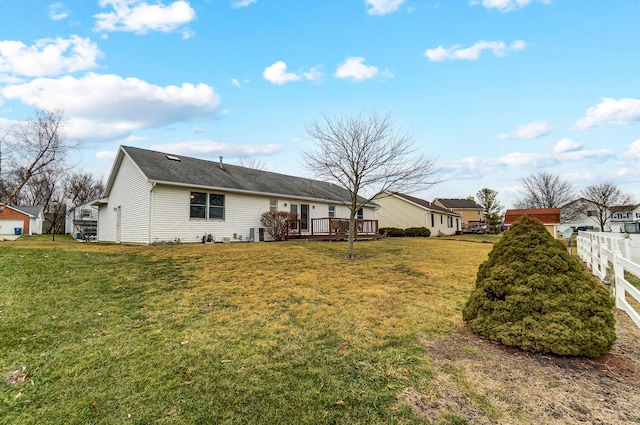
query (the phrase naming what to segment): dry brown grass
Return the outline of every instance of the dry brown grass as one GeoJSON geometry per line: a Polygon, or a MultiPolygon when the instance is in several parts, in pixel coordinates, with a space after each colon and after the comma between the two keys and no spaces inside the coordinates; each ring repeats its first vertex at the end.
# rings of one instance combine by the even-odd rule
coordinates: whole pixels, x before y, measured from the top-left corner
{"type": "Polygon", "coordinates": [[[616,311],[618,340],[610,352],[595,359],[561,356],[548,356],[524,352],[487,341],[471,333],[462,325],[452,335],[442,339],[423,342],[433,362],[432,390],[427,393],[420,393],[409,387],[399,398],[399,402],[411,405],[415,412],[436,424],[447,414],[452,413],[474,424],[619,424],[640,423],[640,331],[624,313],[616,311]]]}

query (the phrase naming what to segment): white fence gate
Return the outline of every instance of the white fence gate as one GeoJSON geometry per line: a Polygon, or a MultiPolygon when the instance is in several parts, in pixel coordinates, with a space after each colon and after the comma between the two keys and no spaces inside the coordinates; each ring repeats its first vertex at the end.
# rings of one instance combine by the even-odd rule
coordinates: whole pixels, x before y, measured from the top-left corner
{"type": "Polygon", "coordinates": [[[612,233],[579,232],[577,240],[577,247],[579,256],[589,267],[594,275],[604,280],[611,265],[613,266],[614,278],[614,286],[616,307],[625,311],[640,328],[640,314],[629,303],[626,298],[627,294],[640,304],[640,291],[626,280],[625,272],[632,274],[640,279],[640,235],[628,235],[612,233]]]}

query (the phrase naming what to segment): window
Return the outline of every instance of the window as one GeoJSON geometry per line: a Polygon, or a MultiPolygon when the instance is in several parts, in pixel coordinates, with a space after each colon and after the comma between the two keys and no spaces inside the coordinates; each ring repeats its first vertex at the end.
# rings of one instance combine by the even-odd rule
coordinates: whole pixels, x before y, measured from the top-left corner
{"type": "Polygon", "coordinates": [[[91,210],[89,209],[82,209],[81,212],[81,218],[91,218],[91,210]]]}
{"type": "Polygon", "coordinates": [[[447,224],[448,228],[453,228],[453,217],[449,216],[447,218],[447,224]]]}
{"type": "Polygon", "coordinates": [[[336,215],[335,210],[335,205],[329,205],[328,208],[328,217],[331,218],[335,218],[336,215]]]}
{"type": "Polygon", "coordinates": [[[440,217],[441,221],[440,219],[441,223],[439,224],[443,224],[443,218],[444,218],[441,214],[440,217]]]}
{"type": "Polygon", "coordinates": [[[224,195],[216,194],[209,194],[209,219],[217,219],[224,220],[224,195]]]}
{"type": "Polygon", "coordinates": [[[225,199],[224,195],[216,194],[208,194],[204,192],[191,192],[190,197],[190,219],[208,219],[212,220],[215,219],[224,220],[225,216],[224,206],[225,204],[225,199]]]}
{"type": "Polygon", "coordinates": [[[595,211],[587,211],[587,215],[588,217],[592,217],[597,216],[597,212],[595,211]]]}
{"type": "Polygon", "coordinates": [[[206,204],[207,198],[206,193],[198,192],[191,192],[190,199],[191,199],[190,204],[190,218],[195,218],[206,219],[206,204]]]}
{"type": "Polygon", "coordinates": [[[272,212],[276,212],[277,210],[277,199],[271,198],[270,201],[270,206],[269,211],[272,212]]]}
{"type": "Polygon", "coordinates": [[[357,219],[363,219],[364,217],[364,213],[362,208],[360,208],[357,212],[357,219]]]}
{"type": "Polygon", "coordinates": [[[300,216],[301,230],[305,231],[309,229],[309,205],[307,204],[301,204],[300,207],[300,216]]]}
{"type": "Polygon", "coordinates": [[[435,227],[435,216],[432,212],[431,215],[431,227],[435,227]]]}

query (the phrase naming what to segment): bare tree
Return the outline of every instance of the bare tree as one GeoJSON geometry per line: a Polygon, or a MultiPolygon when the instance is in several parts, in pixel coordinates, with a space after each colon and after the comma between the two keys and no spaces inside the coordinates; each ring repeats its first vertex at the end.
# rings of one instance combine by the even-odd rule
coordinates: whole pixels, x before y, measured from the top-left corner
{"type": "Polygon", "coordinates": [[[587,216],[593,220],[599,225],[600,229],[604,232],[607,224],[611,219],[611,215],[622,210],[622,207],[628,206],[634,202],[633,196],[623,192],[612,182],[607,181],[601,183],[588,186],[581,191],[581,197],[582,209],[587,212],[587,216]]]}
{"type": "Polygon", "coordinates": [[[63,116],[62,112],[42,111],[36,111],[34,117],[29,120],[16,124],[7,134],[5,163],[3,165],[3,173],[7,167],[10,172],[18,173],[18,177],[12,185],[6,189],[6,195],[0,205],[0,212],[4,210],[5,206],[11,204],[13,200],[33,177],[41,175],[54,166],[64,161],[69,147],[65,144],[66,138],[63,129],[63,116]]]}
{"type": "Polygon", "coordinates": [[[341,116],[332,116],[324,115],[306,125],[306,132],[314,142],[313,146],[303,153],[304,161],[308,168],[317,172],[320,178],[337,184],[348,191],[350,195],[350,202],[345,202],[350,212],[350,219],[348,239],[348,258],[354,258],[354,237],[357,212],[377,195],[386,192],[411,192],[429,187],[438,182],[434,179],[435,171],[433,158],[418,154],[410,136],[396,127],[389,113],[382,115],[375,113],[360,113],[355,115],[341,116]]]}
{"type": "Polygon", "coordinates": [[[504,209],[497,199],[498,192],[489,188],[484,188],[477,192],[478,203],[483,207],[487,224],[494,226],[499,225],[502,221],[502,216],[501,211],[504,209]]]}
{"type": "Polygon", "coordinates": [[[559,176],[551,173],[543,172],[536,172],[527,177],[519,179],[524,186],[520,193],[520,197],[515,202],[515,207],[519,209],[542,208],[558,208],[574,199],[574,191],[570,183],[561,180],[559,176]]]}
{"type": "Polygon", "coordinates": [[[252,157],[241,156],[237,158],[235,164],[243,167],[248,168],[264,171],[266,171],[270,168],[268,164],[262,160],[252,157]]]}
{"type": "Polygon", "coordinates": [[[65,194],[71,205],[75,207],[100,197],[104,191],[104,186],[101,180],[95,178],[91,173],[85,172],[76,172],[68,175],[65,179],[64,184],[65,194]]]}

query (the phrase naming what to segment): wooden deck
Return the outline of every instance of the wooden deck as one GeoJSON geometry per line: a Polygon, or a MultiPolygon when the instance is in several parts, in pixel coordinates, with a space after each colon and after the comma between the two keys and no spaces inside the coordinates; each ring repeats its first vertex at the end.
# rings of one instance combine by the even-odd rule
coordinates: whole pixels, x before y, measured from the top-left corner
{"type": "MultiPolygon", "coordinates": [[[[300,220],[296,220],[290,221],[289,239],[304,239],[327,240],[348,240],[349,219],[335,218],[315,218],[311,220],[311,229],[304,229],[300,220]]],[[[356,219],[356,228],[355,239],[358,240],[379,238],[378,229],[378,220],[356,219]]]]}

